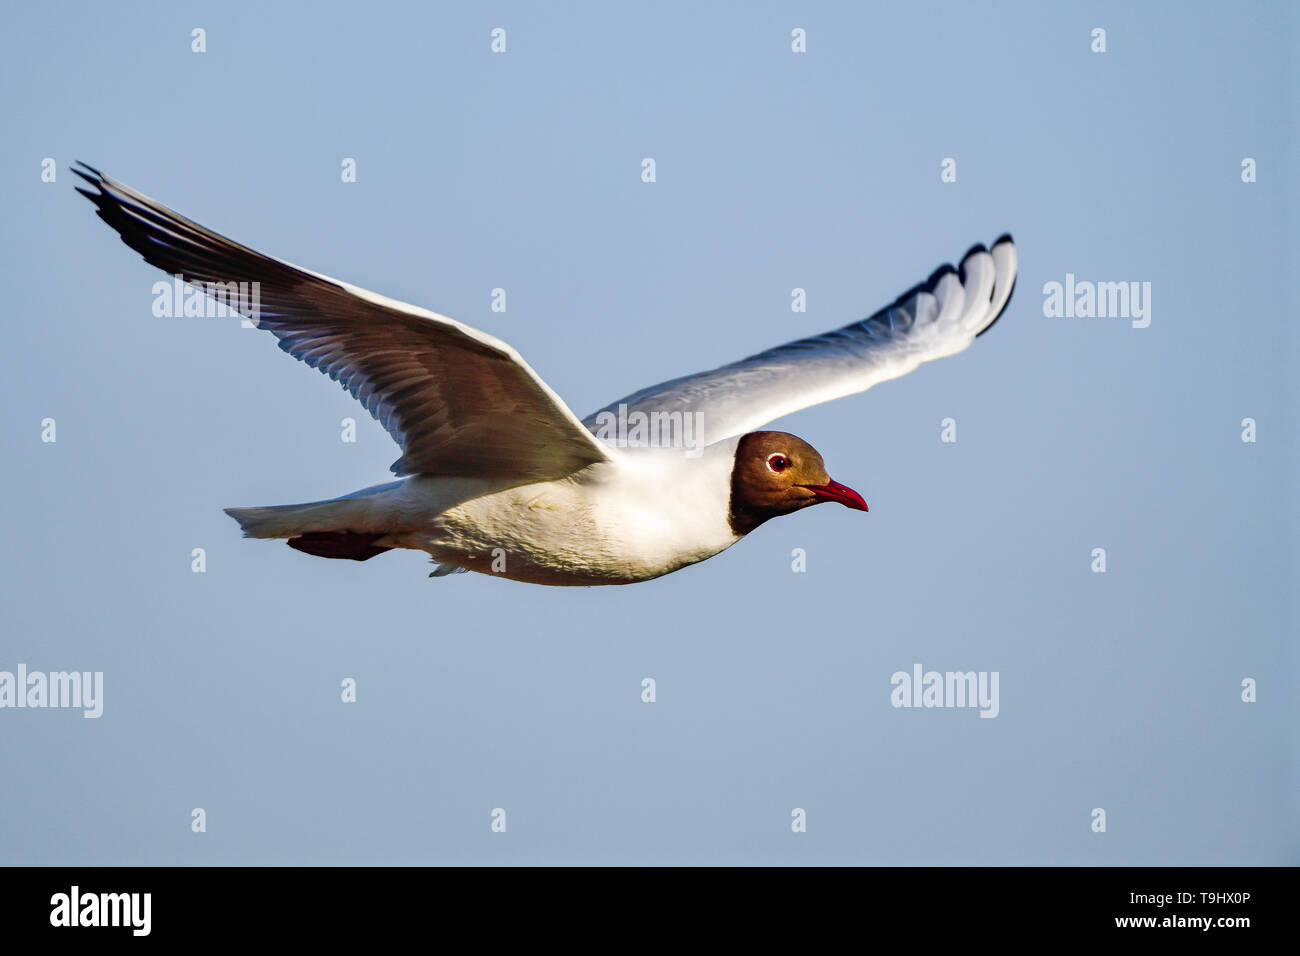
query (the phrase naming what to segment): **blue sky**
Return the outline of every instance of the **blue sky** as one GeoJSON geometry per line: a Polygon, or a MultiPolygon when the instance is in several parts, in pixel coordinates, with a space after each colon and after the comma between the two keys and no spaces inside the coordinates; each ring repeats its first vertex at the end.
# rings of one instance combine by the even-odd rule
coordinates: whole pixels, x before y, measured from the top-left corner
{"type": "Polygon", "coordinates": [[[135,4],[126,10],[84,3],[4,10],[0,43],[8,356],[3,389],[6,523],[0,669],[103,671],[104,714],[0,708],[0,861],[8,863],[512,863],[1255,864],[1300,862],[1296,804],[1296,358],[1295,9],[1289,5],[883,5],[135,4]],[[829,506],[770,523],[721,556],[660,580],[626,588],[546,589],[469,574],[428,581],[425,556],[402,551],[356,565],[241,538],[221,507],[318,500],[384,480],[398,448],[344,391],[236,322],[153,317],[151,285],[160,278],[95,218],[66,167],[79,158],[246,245],[479,326],[513,344],[580,416],[632,390],[863,317],[971,246],[1013,232],[1022,270],[1009,312],[968,351],[862,394],[778,422],[818,447],[835,477],[864,493],[870,515],[829,506]],[[915,666],[999,673],[1000,713],[891,707],[891,676],[915,666]],[[1151,323],[1044,316],[1042,287],[1070,273],[1083,280],[1151,282],[1151,323]],[[358,419],[358,442],[340,442],[342,418],[358,419]],[[490,52],[492,28],[506,29],[506,53],[490,52]],[[492,809],[507,810],[507,832],[490,832],[492,809]],[[807,811],[807,833],[791,832],[791,809],[807,811]],[[793,28],[807,30],[807,53],[790,51],[793,28]],[[794,287],[807,290],[807,313],[790,311],[794,287]],[[357,160],[357,182],[340,182],[344,157],[357,160]],[[655,158],[657,182],[641,182],[642,158],[655,158]],[[207,572],[191,573],[193,548],[206,549],[207,572]],[[342,679],[357,681],[357,702],[340,701],[342,679]],[[943,159],[956,159],[957,182],[940,182],[943,159]],[[952,417],[958,441],[940,442],[940,421],[952,417]],[[1106,53],[1090,51],[1093,28],[1106,29],[1106,53]],[[507,312],[490,311],[496,287],[508,290],[507,312]]]}

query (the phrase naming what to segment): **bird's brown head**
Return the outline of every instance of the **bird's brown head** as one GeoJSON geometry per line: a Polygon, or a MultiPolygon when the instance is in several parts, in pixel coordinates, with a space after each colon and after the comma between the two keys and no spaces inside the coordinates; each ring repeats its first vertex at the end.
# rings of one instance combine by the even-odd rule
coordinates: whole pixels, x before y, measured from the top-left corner
{"type": "Polygon", "coordinates": [[[821,455],[805,441],[789,433],[769,431],[747,433],[740,440],[736,449],[732,474],[729,521],[732,529],[738,535],[745,535],[767,520],[825,501],[835,501],[855,510],[868,511],[867,504],[857,492],[831,479],[827,473],[821,455]]]}

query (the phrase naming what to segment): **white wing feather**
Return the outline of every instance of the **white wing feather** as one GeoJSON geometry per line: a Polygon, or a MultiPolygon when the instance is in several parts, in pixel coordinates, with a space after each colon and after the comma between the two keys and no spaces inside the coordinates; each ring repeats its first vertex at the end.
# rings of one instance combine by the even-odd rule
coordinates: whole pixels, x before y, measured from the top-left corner
{"type": "Polygon", "coordinates": [[[748,432],[795,411],[867,390],[878,383],[903,376],[922,363],[963,351],[1001,315],[1009,302],[1017,274],[1016,250],[1010,236],[1003,236],[988,251],[979,245],[966,254],[958,271],[947,265],[871,317],[834,331],[788,343],[720,368],[651,386],[608,405],[583,420],[593,430],[601,413],[617,414],[622,404],[628,413],[701,413],[705,444],[748,432]]]}

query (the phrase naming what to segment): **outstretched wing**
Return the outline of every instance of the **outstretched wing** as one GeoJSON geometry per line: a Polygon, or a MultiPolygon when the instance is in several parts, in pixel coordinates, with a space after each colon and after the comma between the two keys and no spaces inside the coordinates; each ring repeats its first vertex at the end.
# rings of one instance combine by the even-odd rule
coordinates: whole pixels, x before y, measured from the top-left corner
{"type": "Polygon", "coordinates": [[[626,404],[628,413],[701,413],[705,444],[754,430],[780,417],[811,406],[867,390],[878,383],[903,376],[922,363],[963,351],[998,319],[1009,302],[1016,279],[1018,257],[1010,235],[999,238],[989,251],[978,245],[963,258],[959,270],[947,265],[870,317],[837,330],[782,345],[719,368],[661,383],[620,399],[583,420],[593,430],[602,411],[615,413],[626,404]]]}
{"type": "Polygon", "coordinates": [[[204,289],[227,283],[256,283],[256,301],[229,302],[279,339],[280,348],[339,382],[387,429],[404,451],[392,467],[393,473],[516,478],[522,482],[557,479],[610,457],[608,452],[509,344],[447,317],[297,267],[242,246],[182,216],[117,181],[83,164],[72,170],[98,190],[77,189],[98,206],[98,215],[149,263],[204,289]]]}

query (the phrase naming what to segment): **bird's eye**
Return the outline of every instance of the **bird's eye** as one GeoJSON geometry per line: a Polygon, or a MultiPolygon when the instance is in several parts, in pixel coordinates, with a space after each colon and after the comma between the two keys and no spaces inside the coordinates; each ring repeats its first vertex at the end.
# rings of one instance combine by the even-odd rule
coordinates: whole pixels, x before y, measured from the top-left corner
{"type": "Polygon", "coordinates": [[[767,464],[770,470],[776,473],[780,473],[787,469],[790,465],[789,459],[783,454],[775,454],[768,457],[767,464]]]}

